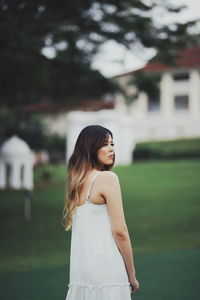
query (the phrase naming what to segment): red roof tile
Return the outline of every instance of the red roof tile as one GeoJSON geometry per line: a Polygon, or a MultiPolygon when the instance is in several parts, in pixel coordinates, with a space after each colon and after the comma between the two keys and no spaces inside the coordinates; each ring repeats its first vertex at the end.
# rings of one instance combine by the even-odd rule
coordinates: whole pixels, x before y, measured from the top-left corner
{"type": "Polygon", "coordinates": [[[31,113],[36,112],[55,112],[66,111],[81,109],[86,111],[89,110],[95,110],[93,111],[104,109],[113,109],[114,107],[114,100],[109,102],[105,102],[98,100],[94,100],[92,101],[85,101],[82,103],[76,103],[72,104],[51,102],[45,101],[41,103],[29,105],[24,108],[24,110],[31,113]]]}
{"type": "Polygon", "coordinates": [[[200,67],[200,46],[194,46],[188,48],[181,51],[179,56],[175,61],[176,66],[168,65],[163,63],[159,61],[151,61],[144,67],[140,69],[130,72],[124,73],[113,77],[119,77],[129,75],[134,73],[135,72],[140,71],[155,72],[164,71],[176,68],[184,69],[191,68],[200,67]]]}

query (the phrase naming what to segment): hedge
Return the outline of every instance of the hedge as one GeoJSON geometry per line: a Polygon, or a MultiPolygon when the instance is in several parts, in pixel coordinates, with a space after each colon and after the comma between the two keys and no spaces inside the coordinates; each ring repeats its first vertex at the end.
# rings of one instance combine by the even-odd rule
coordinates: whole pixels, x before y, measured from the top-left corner
{"type": "Polygon", "coordinates": [[[173,140],[159,141],[141,142],[136,144],[136,148],[133,152],[133,160],[135,161],[139,160],[160,159],[172,159],[195,158],[199,158],[200,156],[200,138],[193,138],[191,139],[179,139],[173,140]]]}

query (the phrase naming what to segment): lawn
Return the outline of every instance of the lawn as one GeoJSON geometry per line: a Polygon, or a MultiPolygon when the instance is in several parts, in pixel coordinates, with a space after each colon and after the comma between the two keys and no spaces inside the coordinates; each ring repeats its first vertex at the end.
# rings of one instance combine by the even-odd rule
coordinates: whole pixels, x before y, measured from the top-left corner
{"type": "MultiPolygon", "coordinates": [[[[117,167],[113,170],[119,175],[123,198],[125,216],[133,246],[136,269],[141,288],[133,298],[142,300],[179,299],[196,300],[199,294],[197,280],[200,276],[199,266],[200,262],[200,186],[199,182],[200,174],[200,159],[194,160],[160,161],[139,162],[127,167],[117,167]]],[[[23,213],[24,196],[22,192],[0,191],[1,233],[0,262],[1,298],[7,300],[45,300],[64,300],[66,293],[69,276],[69,257],[71,232],[65,232],[61,222],[65,188],[65,177],[66,171],[64,166],[53,167],[53,176],[50,182],[39,182],[39,175],[35,173],[36,183],[32,203],[32,220],[28,222],[24,220],[23,213]]]]}

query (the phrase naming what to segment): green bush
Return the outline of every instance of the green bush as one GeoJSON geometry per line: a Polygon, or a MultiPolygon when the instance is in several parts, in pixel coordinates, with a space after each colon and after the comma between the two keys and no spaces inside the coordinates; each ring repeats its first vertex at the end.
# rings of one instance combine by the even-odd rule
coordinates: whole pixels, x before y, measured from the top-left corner
{"type": "Polygon", "coordinates": [[[50,181],[52,179],[53,175],[53,169],[51,165],[49,164],[44,164],[40,166],[38,166],[36,167],[35,172],[36,173],[35,177],[36,181],[50,181]]]}
{"type": "Polygon", "coordinates": [[[155,141],[139,143],[137,144],[135,149],[133,153],[133,160],[135,161],[139,160],[162,159],[170,159],[195,158],[200,157],[200,138],[195,138],[191,139],[182,139],[163,141],[155,141]]]}
{"type": "Polygon", "coordinates": [[[45,149],[49,152],[50,158],[50,163],[56,164],[57,163],[63,163],[65,162],[66,146],[66,137],[59,136],[58,134],[55,134],[47,136],[46,141],[45,149]]]}

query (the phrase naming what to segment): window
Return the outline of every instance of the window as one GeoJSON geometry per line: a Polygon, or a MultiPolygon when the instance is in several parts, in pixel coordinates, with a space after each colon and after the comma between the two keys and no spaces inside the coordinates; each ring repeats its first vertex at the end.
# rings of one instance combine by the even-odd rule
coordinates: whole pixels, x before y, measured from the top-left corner
{"type": "Polygon", "coordinates": [[[175,106],[175,110],[183,110],[188,109],[189,105],[189,99],[188,95],[183,95],[179,96],[175,96],[174,101],[175,106]]]}
{"type": "Polygon", "coordinates": [[[177,73],[173,74],[173,79],[176,81],[189,80],[189,73],[177,73]]]}

